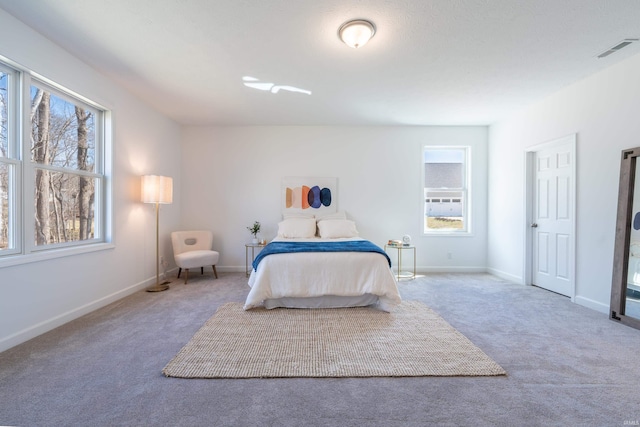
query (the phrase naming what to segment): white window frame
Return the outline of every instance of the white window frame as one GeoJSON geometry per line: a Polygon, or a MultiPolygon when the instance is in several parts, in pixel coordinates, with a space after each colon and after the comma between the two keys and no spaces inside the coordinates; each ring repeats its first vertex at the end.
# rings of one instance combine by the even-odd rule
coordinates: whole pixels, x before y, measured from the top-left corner
{"type": "Polygon", "coordinates": [[[8,236],[9,248],[2,250],[0,254],[8,256],[22,253],[22,239],[20,230],[22,230],[22,183],[21,177],[23,173],[22,169],[20,141],[21,129],[21,72],[5,63],[0,62],[0,70],[9,76],[8,81],[7,94],[10,98],[7,106],[8,110],[7,125],[7,157],[0,158],[0,162],[9,166],[10,184],[8,192],[8,205],[9,209],[8,236]]]}
{"type": "MultiPolygon", "coordinates": [[[[421,155],[420,159],[421,163],[421,197],[422,201],[421,216],[421,225],[424,236],[471,236],[472,232],[471,223],[472,211],[471,196],[472,198],[471,183],[471,146],[449,145],[424,145],[421,151],[421,155]],[[426,224],[427,213],[426,210],[426,197],[427,187],[425,187],[425,165],[424,160],[426,151],[435,151],[437,150],[459,150],[463,151],[464,164],[463,167],[463,184],[462,188],[453,188],[449,189],[441,188],[434,188],[428,189],[433,192],[444,191],[461,191],[463,203],[462,206],[463,229],[427,229],[426,224]]],[[[447,195],[446,197],[436,197],[442,202],[443,198],[451,200],[455,198],[447,195]]]]}
{"type": "Polygon", "coordinates": [[[15,77],[14,117],[9,128],[9,147],[10,158],[1,161],[14,166],[15,178],[13,192],[12,217],[13,221],[10,225],[9,238],[14,248],[0,251],[0,268],[15,265],[113,248],[112,191],[112,114],[110,110],[44,77],[21,67],[0,56],[0,67],[4,70],[10,70],[15,77]],[[96,136],[95,147],[95,173],[61,168],[50,165],[35,164],[31,159],[30,89],[32,85],[40,87],[65,100],[88,109],[96,114],[95,129],[96,136]],[[60,172],[97,178],[100,185],[96,185],[95,192],[94,230],[95,238],[88,240],[59,243],[35,246],[34,209],[35,171],[37,167],[60,172]]]}

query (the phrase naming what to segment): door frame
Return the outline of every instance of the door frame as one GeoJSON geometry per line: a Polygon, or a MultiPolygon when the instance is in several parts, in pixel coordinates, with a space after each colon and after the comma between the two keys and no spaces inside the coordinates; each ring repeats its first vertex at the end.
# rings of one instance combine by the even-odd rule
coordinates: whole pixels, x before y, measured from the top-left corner
{"type": "Polygon", "coordinates": [[[571,198],[571,212],[570,216],[571,224],[570,226],[572,235],[569,242],[570,276],[571,291],[569,296],[572,302],[575,302],[575,296],[576,280],[575,276],[576,268],[576,231],[577,161],[577,134],[573,133],[562,137],[529,147],[525,148],[525,167],[524,210],[525,214],[524,229],[524,272],[523,277],[525,285],[533,285],[534,234],[532,230],[531,225],[535,216],[534,209],[535,183],[535,157],[537,152],[545,149],[557,147],[563,145],[570,145],[572,159],[571,168],[571,182],[570,186],[571,198]]]}

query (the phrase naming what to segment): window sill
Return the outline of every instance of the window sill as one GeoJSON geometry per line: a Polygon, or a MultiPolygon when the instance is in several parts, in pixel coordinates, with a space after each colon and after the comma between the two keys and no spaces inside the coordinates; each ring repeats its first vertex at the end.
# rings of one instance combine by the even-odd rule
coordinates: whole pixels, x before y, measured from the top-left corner
{"type": "Polygon", "coordinates": [[[435,231],[433,232],[425,232],[424,231],[423,236],[428,237],[474,237],[474,234],[469,232],[448,232],[444,231],[440,232],[435,231]]]}
{"type": "Polygon", "coordinates": [[[8,267],[53,259],[105,250],[114,249],[115,245],[112,243],[97,243],[83,246],[78,246],[67,248],[60,248],[53,250],[46,250],[25,254],[8,255],[5,257],[0,257],[0,268],[8,267]]]}

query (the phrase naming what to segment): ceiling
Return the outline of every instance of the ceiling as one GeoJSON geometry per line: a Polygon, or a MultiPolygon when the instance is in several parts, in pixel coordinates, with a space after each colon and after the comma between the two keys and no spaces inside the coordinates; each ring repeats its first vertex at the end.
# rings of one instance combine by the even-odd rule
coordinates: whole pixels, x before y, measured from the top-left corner
{"type": "Polygon", "coordinates": [[[640,38],[640,2],[634,0],[214,0],[0,0],[0,7],[117,82],[162,113],[184,125],[487,125],[502,119],[517,110],[640,51],[640,41],[600,60],[596,56],[627,38],[640,38]],[[347,48],[337,37],[338,28],[348,19],[363,18],[373,21],[378,31],[368,44],[358,49],[347,48]],[[311,95],[283,90],[275,94],[243,85],[244,75],[266,82],[309,90],[311,95]]]}

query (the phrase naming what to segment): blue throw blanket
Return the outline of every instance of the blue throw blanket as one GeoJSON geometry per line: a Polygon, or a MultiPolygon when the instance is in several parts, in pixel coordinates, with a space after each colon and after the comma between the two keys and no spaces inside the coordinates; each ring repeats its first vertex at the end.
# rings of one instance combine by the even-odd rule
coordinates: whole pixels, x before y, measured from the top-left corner
{"type": "Polygon", "coordinates": [[[353,241],[327,242],[325,241],[319,242],[272,242],[265,246],[263,250],[257,255],[252,264],[254,270],[256,270],[261,260],[268,255],[285,253],[308,252],[371,252],[378,253],[386,257],[391,268],[391,261],[388,255],[378,246],[367,240],[357,240],[353,241]]]}

